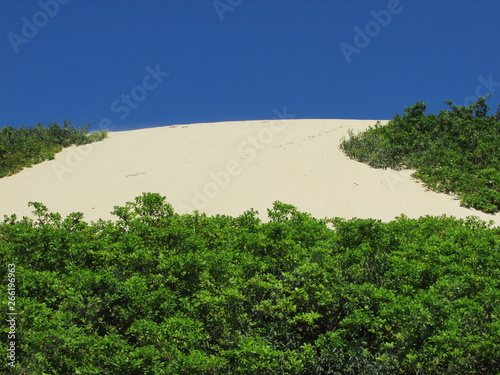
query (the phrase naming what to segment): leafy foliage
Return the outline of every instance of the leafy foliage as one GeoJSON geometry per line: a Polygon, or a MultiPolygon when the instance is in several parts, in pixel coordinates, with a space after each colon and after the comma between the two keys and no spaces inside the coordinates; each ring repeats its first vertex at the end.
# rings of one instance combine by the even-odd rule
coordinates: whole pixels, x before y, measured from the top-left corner
{"type": "Polygon", "coordinates": [[[414,176],[420,179],[431,189],[447,193],[453,193],[459,197],[463,205],[489,213],[500,212],[500,105],[496,115],[487,115],[489,109],[484,98],[480,98],[474,103],[466,107],[454,106],[450,100],[446,101],[451,110],[441,110],[438,115],[425,115],[426,104],[419,102],[405,110],[403,117],[397,115],[383,127],[379,123],[362,133],[355,135],[351,132],[349,140],[343,139],[340,146],[348,156],[377,168],[392,168],[397,169],[408,168],[417,170],[414,176]]]}
{"type": "MultiPolygon", "coordinates": [[[[316,219],[278,201],[268,213],[271,221],[263,224],[252,209],[238,217],[176,214],[164,198],[156,194],[144,194],[122,207],[115,207],[116,221],[84,222],[82,213],[74,213],[63,219],[39,203],[33,203],[36,219],[7,217],[0,226],[0,254],[3,264],[16,263],[17,361],[13,374],[387,374],[497,374],[500,370],[500,230],[474,218],[463,220],[447,217],[400,218],[388,223],[370,219],[316,219]]],[[[0,274],[5,281],[7,267],[2,267],[0,274]]],[[[1,341],[1,348],[5,352],[6,339],[1,341]]]]}
{"type": "Polygon", "coordinates": [[[40,124],[34,127],[25,128],[21,127],[17,129],[11,126],[0,129],[0,178],[14,174],[25,168],[41,162],[45,160],[50,160],[54,159],[54,155],[64,148],[73,144],[78,145],[82,145],[102,140],[107,137],[107,131],[105,130],[98,132],[88,133],[89,124],[81,128],[74,128],[69,120],[65,120],[62,126],[56,123],[51,123],[47,128],[40,124]]]}

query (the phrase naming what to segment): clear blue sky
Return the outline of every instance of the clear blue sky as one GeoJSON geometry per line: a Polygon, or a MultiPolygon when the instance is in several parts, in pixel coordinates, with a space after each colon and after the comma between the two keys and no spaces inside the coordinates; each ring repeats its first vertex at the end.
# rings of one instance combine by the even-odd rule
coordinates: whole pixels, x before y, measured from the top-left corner
{"type": "Polygon", "coordinates": [[[388,119],[419,100],[429,103],[429,114],[445,108],[444,99],[451,99],[460,105],[477,95],[494,94],[489,103],[494,112],[500,100],[500,51],[498,44],[500,33],[500,0],[365,0],[165,0],[161,1],[135,0],[0,0],[0,126],[36,125],[70,118],[76,127],[91,121],[93,129],[123,130],[162,125],[238,120],[271,119],[276,116],[274,109],[284,110],[298,118],[388,119]]]}

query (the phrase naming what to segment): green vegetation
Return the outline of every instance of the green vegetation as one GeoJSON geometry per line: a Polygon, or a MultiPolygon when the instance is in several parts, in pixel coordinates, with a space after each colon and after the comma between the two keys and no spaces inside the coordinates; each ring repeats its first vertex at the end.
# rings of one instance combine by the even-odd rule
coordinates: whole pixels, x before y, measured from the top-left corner
{"type": "Polygon", "coordinates": [[[405,110],[403,116],[396,115],[387,125],[383,126],[379,123],[362,133],[355,135],[351,132],[349,140],[342,140],[341,147],[348,156],[377,168],[415,169],[414,177],[421,179],[427,187],[436,191],[455,194],[465,206],[472,207],[487,213],[495,213],[500,211],[500,105],[495,116],[487,114],[489,109],[484,98],[480,98],[474,103],[465,107],[454,106],[451,101],[446,101],[451,110],[441,110],[438,115],[425,115],[426,104],[419,102],[405,110]]]}
{"type": "Polygon", "coordinates": [[[56,153],[73,144],[78,145],[82,145],[102,140],[107,137],[107,131],[103,130],[99,132],[88,133],[89,124],[81,128],[74,128],[69,120],[65,120],[62,127],[56,123],[51,123],[47,128],[40,124],[34,127],[25,128],[21,127],[17,129],[11,126],[0,129],[0,178],[14,174],[25,168],[41,162],[45,160],[53,160],[56,153]]]}
{"type": "MultiPolygon", "coordinates": [[[[400,218],[387,224],[374,219],[343,219],[319,220],[277,201],[269,212],[270,223],[261,223],[253,209],[236,218],[225,216],[208,217],[199,213],[179,215],[158,194],[145,194],[122,207],[115,207],[116,221],[84,222],[82,213],[73,213],[64,219],[34,202],[36,219],[6,217],[0,229],[1,278],[6,281],[7,264],[16,264],[16,366],[11,373],[19,374],[332,374],[498,374],[500,368],[500,230],[474,218],[464,220],[447,217],[400,218]]],[[[2,304],[6,305],[7,285],[1,286],[2,304]]],[[[1,351],[6,353],[6,339],[1,340],[1,351]]]]}

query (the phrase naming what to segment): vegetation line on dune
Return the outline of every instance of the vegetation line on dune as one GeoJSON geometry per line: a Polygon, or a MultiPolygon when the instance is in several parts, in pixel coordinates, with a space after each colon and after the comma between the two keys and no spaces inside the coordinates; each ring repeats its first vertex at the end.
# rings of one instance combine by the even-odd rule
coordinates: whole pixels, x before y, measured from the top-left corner
{"type": "Polygon", "coordinates": [[[450,110],[441,110],[438,115],[430,114],[425,116],[426,104],[421,102],[405,109],[403,116],[397,115],[385,125],[378,123],[364,132],[357,134],[349,133],[349,139],[342,139],[340,147],[349,157],[368,164],[376,168],[413,169],[417,171],[413,176],[422,180],[427,187],[435,191],[455,194],[464,206],[474,208],[487,213],[495,213],[500,211],[500,105],[495,115],[488,115],[488,108],[485,98],[480,98],[474,103],[465,107],[453,105],[451,101],[445,101],[449,106],[450,110]]]}
{"type": "Polygon", "coordinates": [[[62,126],[55,122],[46,127],[41,124],[33,127],[21,127],[17,129],[11,126],[4,127],[0,129],[0,178],[15,174],[25,168],[42,162],[46,160],[52,160],[56,154],[64,148],[75,144],[77,146],[99,141],[107,137],[107,130],[88,133],[90,123],[80,128],[72,126],[70,120],[65,120],[62,126]]]}

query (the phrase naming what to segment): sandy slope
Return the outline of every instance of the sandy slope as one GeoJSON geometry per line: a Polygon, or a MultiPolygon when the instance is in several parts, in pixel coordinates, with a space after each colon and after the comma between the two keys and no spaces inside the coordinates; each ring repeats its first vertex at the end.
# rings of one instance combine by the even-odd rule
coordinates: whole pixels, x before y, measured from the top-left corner
{"type": "Polygon", "coordinates": [[[54,161],[47,161],[9,177],[0,179],[0,215],[8,214],[29,215],[28,201],[42,202],[52,211],[66,215],[75,211],[84,212],[86,220],[109,219],[115,218],[110,213],[115,205],[122,205],[144,192],[156,192],[166,196],[177,212],[184,213],[196,209],[209,214],[223,214],[238,215],[251,208],[258,210],[262,219],[267,218],[267,210],[276,199],[294,205],[301,211],[309,212],[317,217],[376,218],[387,221],[403,213],[411,217],[446,214],[461,217],[473,215],[500,223],[500,217],[462,208],[458,201],[447,195],[426,191],[421,184],[410,177],[411,171],[377,170],[347,158],[338,148],[341,137],[347,134],[347,129],[362,130],[376,122],[369,120],[270,120],[183,125],[111,133],[108,139],[91,145],[69,148],[58,154],[54,161]]]}

